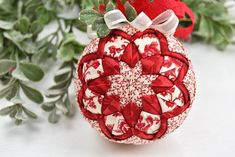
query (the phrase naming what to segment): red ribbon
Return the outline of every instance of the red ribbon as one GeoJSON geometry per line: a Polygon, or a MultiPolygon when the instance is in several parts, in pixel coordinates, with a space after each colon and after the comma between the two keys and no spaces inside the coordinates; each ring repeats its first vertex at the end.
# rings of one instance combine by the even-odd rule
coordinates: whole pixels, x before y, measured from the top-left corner
{"type": "MultiPolygon", "coordinates": [[[[182,19],[186,17],[186,15],[188,15],[192,22],[191,25],[190,25],[186,27],[178,27],[176,31],[175,36],[185,40],[188,39],[193,30],[195,23],[195,17],[193,11],[184,3],[179,0],[155,0],[152,2],[149,0],[128,0],[138,13],[143,12],[147,15],[152,19],[153,19],[165,11],[169,9],[173,10],[179,19],[182,19]]],[[[115,0],[117,1],[118,9],[122,11],[125,15],[125,10],[124,6],[121,2],[120,0],[115,0]]]]}

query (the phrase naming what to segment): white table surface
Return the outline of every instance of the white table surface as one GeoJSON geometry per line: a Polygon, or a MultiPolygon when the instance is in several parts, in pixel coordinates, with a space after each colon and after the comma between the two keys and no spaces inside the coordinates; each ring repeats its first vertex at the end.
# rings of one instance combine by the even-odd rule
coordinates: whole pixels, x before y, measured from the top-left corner
{"type": "MultiPolygon", "coordinates": [[[[197,94],[195,102],[189,116],[181,127],[173,133],[168,136],[164,139],[157,141],[153,144],[140,146],[116,144],[107,141],[98,135],[82,117],[79,113],[72,119],[64,118],[57,124],[53,125],[48,123],[46,118],[46,114],[41,110],[39,106],[26,100],[27,103],[32,110],[40,114],[40,118],[34,122],[25,122],[23,125],[17,126],[7,117],[0,117],[0,157],[144,157],[222,157],[235,157],[235,63],[235,46],[229,46],[225,52],[221,52],[211,46],[200,43],[194,43],[192,44],[184,44],[188,50],[190,56],[193,62],[197,77],[197,94]]],[[[46,71],[51,74],[45,77],[42,83],[36,85],[41,90],[45,90],[52,81],[51,77],[57,68],[56,64],[47,66],[52,67],[46,71]]],[[[10,104],[0,99],[0,108],[10,104]]],[[[73,93],[72,97],[75,97],[73,93]]]]}

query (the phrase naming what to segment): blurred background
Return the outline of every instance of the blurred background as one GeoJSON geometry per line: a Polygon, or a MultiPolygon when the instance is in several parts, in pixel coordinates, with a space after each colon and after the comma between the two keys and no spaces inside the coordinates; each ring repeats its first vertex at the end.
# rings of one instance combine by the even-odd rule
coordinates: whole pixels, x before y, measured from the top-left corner
{"type": "MultiPolygon", "coordinates": [[[[80,8],[92,8],[96,1],[90,0],[0,0],[0,115],[0,157],[7,157],[61,157],[68,156],[72,157],[79,156],[91,157],[95,156],[130,157],[147,156],[176,157],[219,156],[235,157],[235,134],[235,127],[234,123],[235,117],[235,104],[234,100],[235,92],[235,38],[234,34],[235,26],[235,0],[197,0],[183,0],[191,8],[196,16],[196,22],[194,31],[187,39],[182,41],[192,61],[196,75],[197,83],[197,92],[195,101],[188,117],[180,128],[165,138],[149,145],[138,146],[117,144],[106,141],[96,133],[77,111],[76,106],[74,85],[72,80],[77,60],[85,46],[90,40],[86,34],[87,26],[78,19],[80,8]],[[49,88],[57,88],[53,93],[62,98],[54,101],[50,96],[51,92],[49,88]],[[63,86],[59,86],[63,80],[63,86]]],[[[180,26],[187,26],[191,24],[190,18],[187,16],[181,20],[180,26]]]]}

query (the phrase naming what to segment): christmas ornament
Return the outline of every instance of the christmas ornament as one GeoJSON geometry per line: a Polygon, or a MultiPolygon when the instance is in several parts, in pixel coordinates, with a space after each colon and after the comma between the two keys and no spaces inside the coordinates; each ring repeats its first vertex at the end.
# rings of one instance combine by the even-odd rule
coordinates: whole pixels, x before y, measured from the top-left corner
{"type": "MultiPolygon", "coordinates": [[[[187,40],[190,36],[193,31],[193,30],[195,23],[195,19],[193,11],[184,3],[179,0],[140,0],[128,0],[131,4],[136,10],[138,14],[142,12],[144,12],[146,15],[152,19],[153,19],[160,14],[166,10],[170,9],[174,11],[174,12],[178,18],[183,20],[188,18],[190,21],[191,22],[186,24],[186,25],[178,27],[175,33],[175,36],[181,39],[187,40]]],[[[124,13],[125,13],[125,9],[122,3],[121,4],[121,0],[117,0],[118,8],[124,13]]]]}
{"type": "Polygon", "coordinates": [[[106,12],[103,16],[95,10],[81,12],[80,19],[87,22],[87,24],[92,23],[87,19],[93,19],[93,25],[89,27],[93,29],[98,22],[103,20],[96,29],[97,34],[102,38],[96,38],[91,41],[85,49],[78,64],[76,81],[77,89],[77,99],[81,112],[91,125],[102,135],[109,140],[114,142],[130,144],[145,144],[161,138],[173,131],[181,125],[186,117],[190,109],[194,99],[195,93],[195,78],[191,63],[187,56],[184,48],[173,35],[178,25],[178,19],[172,10],[166,10],[152,19],[143,12],[138,15],[133,7],[128,2],[125,6],[125,16],[120,10],[114,9],[107,9],[111,4],[106,5],[106,12]]]}

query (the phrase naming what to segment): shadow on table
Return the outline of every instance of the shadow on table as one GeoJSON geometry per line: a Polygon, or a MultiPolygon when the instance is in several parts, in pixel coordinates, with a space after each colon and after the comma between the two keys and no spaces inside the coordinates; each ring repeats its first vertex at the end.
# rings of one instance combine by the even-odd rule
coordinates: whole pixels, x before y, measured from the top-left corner
{"type": "Polygon", "coordinates": [[[174,135],[170,135],[165,138],[146,145],[134,145],[128,144],[130,145],[124,144],[114,143],[104,139],[104,138],[100,136],[96,136],[98,137],[94,139],[94,144],[92,144],[84,145],[84,149],[88,150],[92,149],[99,150],[97,151],[89,152],[89,156],[104,157],[108,156],[111,157],[134,157],[141,156],[145,157],[152,156],[158,157],[167,156],[172,156],[173,154],[178,156],[182,155],[182,150],[181,145],[177,138],[174,138],[174,135]],[[90,148],[85,148],[85,147],[89,147],[90,148]]]}

